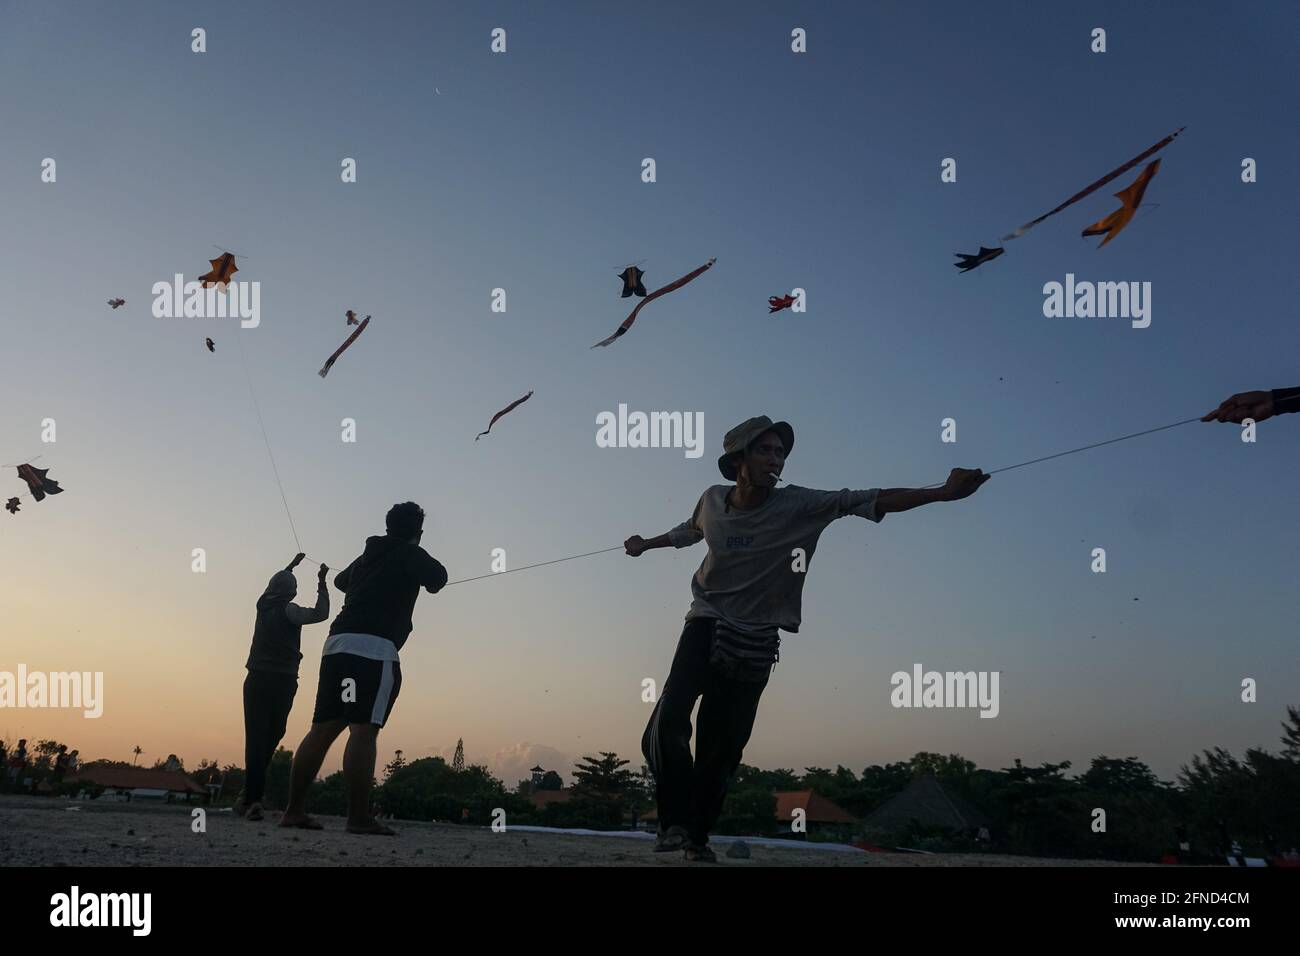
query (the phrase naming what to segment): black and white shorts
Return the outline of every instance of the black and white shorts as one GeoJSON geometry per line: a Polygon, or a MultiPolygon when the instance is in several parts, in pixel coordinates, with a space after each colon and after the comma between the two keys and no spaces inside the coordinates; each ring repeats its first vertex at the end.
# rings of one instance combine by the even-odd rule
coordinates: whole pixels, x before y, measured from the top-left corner
{"type": "Polygon", "coordinates": [[[378,660],[347,653],[331,653],[322,657],[318,686],[312,722],[319,723],[343,719],[351,724],[367,723],[383,727],[390,715],[401,686],[400,662],[393,660],[378,660]]]}

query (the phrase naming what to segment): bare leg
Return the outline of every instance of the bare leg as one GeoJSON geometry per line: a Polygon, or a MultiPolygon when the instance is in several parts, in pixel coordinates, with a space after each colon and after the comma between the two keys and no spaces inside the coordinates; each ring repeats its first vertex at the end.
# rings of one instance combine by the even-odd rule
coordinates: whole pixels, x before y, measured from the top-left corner
{"type": "Polygon", "coordinates": [[[393,835],[393,831],[377,823],[370,814],[370,800],[377,754],[377,736],[380,728],[376,725],[367,723],[349,724],[349,739],[344,753],[343,768],[348,801],[348,819],[347,828],[349,832],[388,835],[393,835]]]}
{"type": "Polygon", "coordinates": [[[287,807],[281,821],[281,826],[299,826],[309,819],[305,811],[306,798],[310,785],[315,779],[331,745],[347,725],[345,720],[340,719],[312,725],[294,755],[291,770],[290,793],[287,807]]]}

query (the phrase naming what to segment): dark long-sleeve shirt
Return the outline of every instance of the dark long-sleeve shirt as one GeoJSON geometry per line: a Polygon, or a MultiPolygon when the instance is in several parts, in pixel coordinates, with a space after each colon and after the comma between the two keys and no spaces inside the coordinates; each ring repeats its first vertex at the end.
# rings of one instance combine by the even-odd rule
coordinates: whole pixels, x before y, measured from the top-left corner
{"type": "Polygon", "coordinates": [[[311,608],[301,607],[291,602],[296,593],[296,584],[291,571],[281,571],[276,574],[257,603],[257,615],[252,645],[246,666],[248,670],[297,675],[301,657],[300,647],[302,626],[323,621],[329,616],[329,596],[325,580],[319,580],[316,605],[311,608]]]}
{"type": "Polygon", "coordinates": [[[1291,387],[1293,388],[1273,389],[1271,393],[1275,414],[1292,413],[1300,411],[1300,387],[1291,387]]]}

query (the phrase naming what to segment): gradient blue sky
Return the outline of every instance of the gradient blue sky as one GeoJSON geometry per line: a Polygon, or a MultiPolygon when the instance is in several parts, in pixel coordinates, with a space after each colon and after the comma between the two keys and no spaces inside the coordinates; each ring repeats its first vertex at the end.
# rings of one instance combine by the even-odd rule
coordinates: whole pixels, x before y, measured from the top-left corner
{"type": "MultiPolygon", "coordinates": [[[[239,363],[240,338],[304,549],[340,565],[352,559],[394,500],[417,499],[430,513],[424,544],[458,578],[486,573],[495,546],[516,566],[660,533],[690,515],[729,426],[756,413],[791,420],[799,437],[786,476],[820,489],[929,484],[957,465],[992,468],[1199,414],[1236,389],[1298,384],[1295,289],[1298,13],[1295,4],[605,3],[49,3],[0,3],[0,250],[5,292],[0,463],[42,458],[68,493],[0,519],[0,668],[104,670],[106,713],[98,722],[53,712],[0,712],[0,735],[59,736],[89,755],[242,759],[240,688],[256,596],[295,551],[239,363]],[[1078,231],[1116,206],[1107,189],[1045,223],[976,273],[958,275],[951,260],[1036,215],[1180,126],[1138,220],[1101,252],[1078,231]],[[239,278],[262,283],[262,325],[151,317],[151,284],[205,271],[215,243],[241,253],[239,278]],[[707,454],[595,447],[595,415],[618,408],[703,411],[707,454]],[[1065,277],[1153,283],[1153,322],[1043,318],[1041,287],[1065,277]],[[632,332],[609,349],[589,351],[627,315],[614,272],[640,258],[652,289],[714,257],[718,265],[690,286],[646,308],[632,332]],[[375,319],[325,381],[315,371],[343,338],[345,308],[375,319]],[[808,313],[767,315],[767,296],[806,288],[808,313]],[[491,413],[530,389],[535,397],[475,444],[491,413]],[[509,53],[489,53],[489,31],[507,28],[509,53]],[[339,182],[342,157],[358,159],[359,183],[339,182]],[[1092,27],[1107,28],[1109,53],[1089,52],[1092,27]],[[209,573],[190,573],[191,548],[207,548],[209,573]],[[792,27],[808,30],[808,54],[789,52],[792,27]],[[508,314],[489,312],[491,288],[509,292],[508,314]],[[208,53],[189,52],[194,26],[208,29],[208,53]],[[938,440],[945,416],[958,419],[958,444],[938,440]],[[339,441],[341,418],[358,420],[358,443],[339,441]],[[957,158],[958,183],[941,184],[939,162],[957,158]],[[58,160],[58,184],[39,181],[42,158],[58,160]],[[44,417],[58,420],[58,444],[40,444],[44,417]],[[658,160],[658,183],[639,182],[644,156],[658,160]],[[1240,183],[1245,156],[1259,161],[1259,183],[1240,183]]],[[[1167,778],[1202,747],[1276,746],[1285,704],[1298,702],[1295,569],[1300,422],[1282,418],[1245,446],[1231,426],[1196,425],[995,477],[973,500],[827,530],[805,586],[803,630],[788,638],[744,760],[762,767],[884,763],[922,751],[959,752],[983,766],[1135,754],[1167,778]],[[917,663],[941,670],[1001,670],[1001,715],[892,709],[888,677],[917,663]],[[1239,702],[1241,678],[1259,679],[1259,703],[1239,702]],[[1108,574],[1088,571],[1096,546],[1109,551],[1108,574]]],[[[630,559],[617,553],[455,587],[420,602],[403,660],[405,684],[380,750],[444,754],[463,736],[468,756],[514,780],[517,766],[611,748],[639,763],[642,677],[664,678],[703,547],[630,559]]],[[[308,724],[325,625],[305,629],[301,688],[285,743],[293,748],[308,724]]]]}

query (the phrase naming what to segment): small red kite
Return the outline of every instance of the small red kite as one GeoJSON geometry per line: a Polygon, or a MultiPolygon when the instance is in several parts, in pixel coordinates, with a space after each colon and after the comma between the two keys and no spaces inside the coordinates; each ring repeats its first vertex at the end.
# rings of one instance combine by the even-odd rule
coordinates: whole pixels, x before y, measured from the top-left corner
{"type": "Polygon", "coordinates": [[[788,294],[782,297],[769,297],[769,314],[774,313],[783,309],[791,308],[796,300],[794,296],[788,294]]]}

